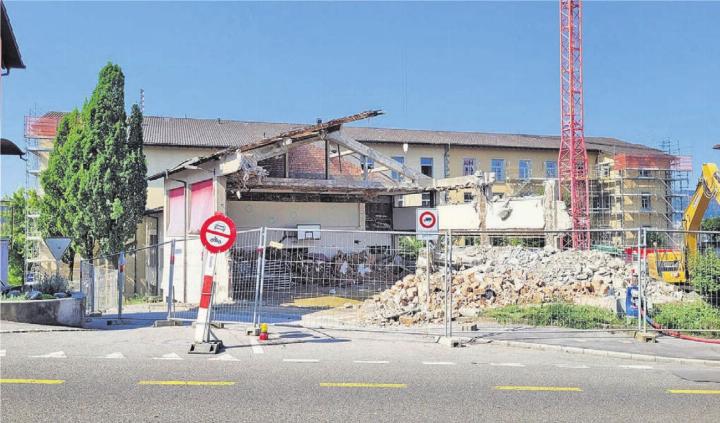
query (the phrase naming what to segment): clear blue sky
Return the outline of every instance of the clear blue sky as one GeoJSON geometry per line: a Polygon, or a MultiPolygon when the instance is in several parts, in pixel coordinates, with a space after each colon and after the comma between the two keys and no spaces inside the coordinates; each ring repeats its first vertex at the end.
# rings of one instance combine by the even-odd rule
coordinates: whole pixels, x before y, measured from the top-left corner
{"type": "MultiPolygon", "coordinates": [[[[125,72],[127,103],[138,101],[140,87],[145,89],[145,114],[271,121],[312,122],[318,116],[326,119],[372,108],[382,108],[387,114],[368,123],[373,126],[543,134],[558,134],[558,2],[508,3],[152,3],[24,3],[6,2],[27,70],[14,70],[3,82],[2,136],[22,142],[23,116],[30,111],[67,110],[80,105],[95,85],[98,70],[109,60],[120,64],[125,72]]],[[[720,158],[711,146],[720,140],[720,2],[678,3],[588,2],[584,3],[586,135],[609,136],[653,146],[665,138],[680,140],[683,154],[693,154],[695,164],[720,158]]],[[[23,183],[23,163],[17,159],[2,160],[2,193],[8,193],[23,183]]]]}

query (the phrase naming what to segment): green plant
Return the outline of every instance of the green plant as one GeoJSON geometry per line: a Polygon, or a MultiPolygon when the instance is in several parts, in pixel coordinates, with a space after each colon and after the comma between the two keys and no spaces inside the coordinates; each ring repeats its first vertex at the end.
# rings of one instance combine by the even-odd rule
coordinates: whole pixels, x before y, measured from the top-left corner
{"type": "Polygon", "coordinates": [[[51,296],[56,293],[63,292],[67,292],[68,288],[68,280],[61,276],[56,274],[51,275],[42,275],[36,288],[36,289],[44,294],[47,294],[51,296]]]}
{"type": "Polygon", "coordinates": [[[690,258],[690,282],[699,294],[706,298],[717,298],[720,294],[720,257],[712,250],[707,250],[702,253],[697,253],[690,258]]]}
{"type": "Polygon", "coordinates": [[[400,238],[399,242],[399,246],[404,255],[410,258],[417,258],[420,251],[424,246],[425,242],[413,236],[405,236],[400,238]]]}
{"type": "Polygon", "coordinates": [[[720,313],[720,309],[712,306],[703,301],[688,302],[672,303],[656,305],[653,317],[654,321],[665,328],[695,330],[701,329],[708,330],[718,330],[719,332],[688,332],[693,335],[720,337],[720,313]]]}
{"type": "Polygon", "coordinates": [[[580,329],[611,328],[623,326],[624,322],[615,315],[612,311],[594,306],[569,304],[565,303],[549,303],[535,306],[531,305],[525,306],[511,305],[487,310],[484,315],[493,319],[502,324],[526,324],[538,326],[556,326],[580,329]]]}

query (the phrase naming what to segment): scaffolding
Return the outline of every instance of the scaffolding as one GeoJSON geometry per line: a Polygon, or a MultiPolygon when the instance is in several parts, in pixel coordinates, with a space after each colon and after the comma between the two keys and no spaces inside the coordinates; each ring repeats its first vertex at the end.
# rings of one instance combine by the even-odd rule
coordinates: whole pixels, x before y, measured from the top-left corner
{"type": "Polygon", "coordinates": [[[687,206],[689,198],[689,182],[692,165],[691,157],[679,155],[678,150],[669,140],[662,143],[663,153],[638,155],[619,153],[608,156],[597,164],[590,187],[591,191],[591,214],[594,228],[618,229],[628,227],[647,227],[663,229],[677,229],[680,225],[683,213],[687,206]]]}
{"type": "Polygon", "coordinates": [[[42,117],[26,116],[24,134],[25,138],[27,159],[26,164],[25,198],[26,202],[25,229],[26,239],[24,253],[25,260],[24,267],[24,284],[33,285],[37,283],[42,273],[46,273],[51,267],[54,261],[49,255],[43,253],[43,247],[44,243],[39,225],[40,210],[37,208],[37,204],[30,204],[29,197],[30,191],[34,191],[41,196],[41,188],[39,182],[39,174],[47,165],[47,161],[52,148],[60,117],[59,115],[49,114],[42,117]]]}

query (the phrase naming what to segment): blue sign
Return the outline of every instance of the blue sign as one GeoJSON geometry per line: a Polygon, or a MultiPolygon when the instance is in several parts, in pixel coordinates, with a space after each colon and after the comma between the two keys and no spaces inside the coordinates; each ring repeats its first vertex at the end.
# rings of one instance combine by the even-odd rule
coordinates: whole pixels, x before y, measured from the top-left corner
{"type": "Polygon", "coordinates": [[[637,286],[629,286],[626,291],[626,295],[625,310],[627,317],[638,317],[639,313],[638,307],[640,299],[639,298],[639,290],[637,286]]]}

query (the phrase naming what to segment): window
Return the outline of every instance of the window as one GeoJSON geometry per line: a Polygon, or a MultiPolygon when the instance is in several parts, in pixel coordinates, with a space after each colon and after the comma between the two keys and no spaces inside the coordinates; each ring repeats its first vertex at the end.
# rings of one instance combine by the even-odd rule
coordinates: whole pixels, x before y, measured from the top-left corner
{"type": "Polygon", "coordinates": [[[648,169],[639,169],[639,177],[642,178],[650,178],[651,176],[651,171],[648,169]]]}
{"type": "Polygon", "coordinates": [[[370,158],[365,157],[363,162],[361,163],[361,167],[364,171],[367,167],[367,170],[370,170],[374,168],[374,160],[370,158]]]}
{"type": "Polygon", "coordinates": [[[557,178],[558,174],[557,169],[557,161],[551,160],[547,161],[545,161],[545,177],[548,178],[557,178]]]}
{"type": "Polygon", "coordinates": [[[394,196],[394,207],[401,208],[399,207],[404,207],[404,195],[397,195],[399,196],[394,196]]]}
{"type": "Polygon", "coordinates": [[[470,175],[474,175],[476,171],[476,162],[474,158],[464,158],[463,161],[463,175],[466,176],[470,175]]]}
{"type": "MultiPolygon", "coordinates": [[[[398,181],[402,179],[400,174],[399,173],[395,171],[391,171],[391,176],[393,180],[398,180],[398,181]]],[[[393,156],[392,159],[401,164],[404,164],[405,160],[406,159],[402,156],[393,156]]]]}
{"type": "Polygon", "coordinates": [[[423,194],[422,192],[422,207],[432,207],[433,205],[433,200],[432,193],[428,192],[424,192],[423,194]]]}
{"type": "Polygon", "coordinates": [[[423,157],[421,157],[420,162],[420,167],[421,173],[429,177],[433,177],[433,158],[423,157]]]}
{"type": "Polygon", "coordinates": [[[491,171],[495,173],[495,179],[498,181],[505,181],[505,159],[491,159],[491,171]]]}
{"type": "Polygon", "coordinates": [[[603,178],[608,178],[610,175],[610,165],[607,163],[605,163],[600,165],[600,176],[603,178]]]}
{"type": "Polygon", "coordinates": [[[641,209],[644,211],[650,211],[651,209],[651,194],[644,191],[641,195],[641,209]]]}
{"type": "Polygon", "coordinates": [[[531,160],[519,160],[519,178],[522,180],[526,180],[530,179],[532,175],[531,174],[532,167],[531,166],[531,160]]]}
{"type": "Polygon", "coordinates": [[[470,203],[474,200],[474,196],[473,193],[469,192],[464,192],[464,202],[466,203],[470,203]]]}

